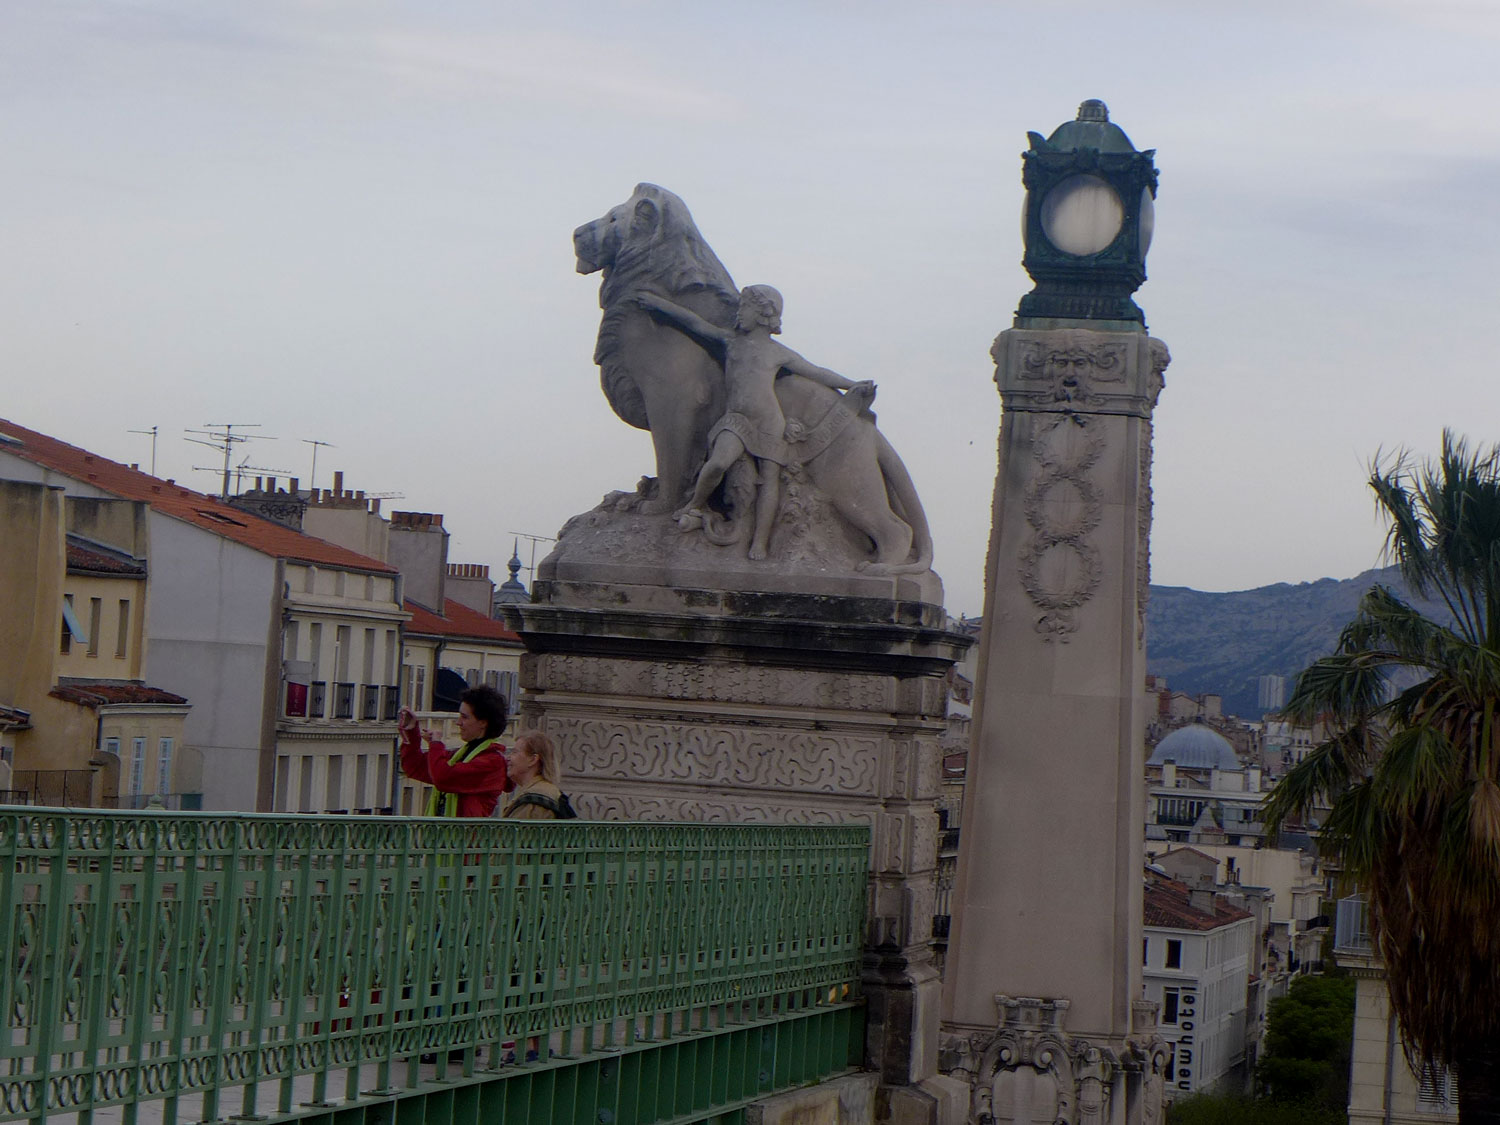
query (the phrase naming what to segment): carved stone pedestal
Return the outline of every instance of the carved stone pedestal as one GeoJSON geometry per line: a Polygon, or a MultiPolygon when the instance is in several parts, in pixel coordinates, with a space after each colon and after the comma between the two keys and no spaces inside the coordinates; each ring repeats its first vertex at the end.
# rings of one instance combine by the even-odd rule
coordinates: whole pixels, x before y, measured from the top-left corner
{"type": "Polygon", "coordinates": [[[947,673],[970,641],[945,629],[941,606],[897,596],[923,587],[911,579],[847,578],[841,585],[865,596],[644,584],[637,568],[620,567],[621,581],[606,582],[607,568],[596,562],[571,577],[565,560],[544,567],[530,603],[506,607],[505,620],[526,640],[519,723],[546,731],[558,745],[566,790],[583,818],[870,824],[873,838],[866,985],[870,1016],[867,1065],[888,1085],[908,1086],[936,1075],[939,984],[930,953],[938,822],[936,812],[947,673]]]}
{"type": "Polygon", "coordinates": [[[952,1042],[945,1052],[944,1068],[971,1087],[969,1120],[985,1125],[1161,1125],[1167,1044],[1155,1034],[1155,1004],[1137,1002],[1138,1034],[1113,1044],[1069,1036],[1065,1028],[1069,1001],[996,996],[998,1031],[952,1042]]]}

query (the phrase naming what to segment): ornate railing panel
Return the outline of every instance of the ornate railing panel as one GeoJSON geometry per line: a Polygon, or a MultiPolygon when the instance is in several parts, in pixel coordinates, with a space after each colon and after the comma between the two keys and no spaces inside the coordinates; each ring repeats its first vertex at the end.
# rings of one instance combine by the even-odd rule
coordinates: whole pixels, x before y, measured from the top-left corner
{"type": "Polygon", "coordinates": [[[420,819],[9,810],[0,811],[0,939],[8,970],[0,978],[0,1119],[33,1119],[122,1105],[127,1125],[141,1102],[158,1101],[165,1122],[357,1108],[439,1084],[489,1079],[639,1055],[659,1045],[724,1042],[755,1030],[757,1043],[797,1040],[832,1059],[827,1074],[858,1060],[860,1022],[847,1014],[857,997],[865,907],[868,831],[862,826],[832,827],[444,821],[420,819]],[[763,1029],[792,1024],[840,1029],[822,1046],[763,1029]]]}

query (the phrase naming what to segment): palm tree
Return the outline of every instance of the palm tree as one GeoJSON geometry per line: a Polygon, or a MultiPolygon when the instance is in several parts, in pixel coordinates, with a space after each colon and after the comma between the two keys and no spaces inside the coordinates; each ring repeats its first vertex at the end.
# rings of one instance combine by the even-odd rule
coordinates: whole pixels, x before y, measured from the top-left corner
{"type": "Polygon", "coordinates": [[[1372,937],[1386,967],[1392,1006],[1400,1022],[1407,1057],[1418,1067],[1450,1066],[1458,1078],[1460,1123],[1500,1123],[1500,747],[1500,447],[1471,451],[1465,440],[1445,431],[1438,460],[1418,464],[1405,454],[1373,467],[1369,484],[1389,528],[1386,548],[1412,592],[1447,606],[1447,622],[1423,615],[1389,587],[1371,587],[1332,653],[1301,672],[1286,710],[1299,723],[1326,722],[1330,735],[1284,777],[1265,803],[1267,830],[1326,807],[1319,840],[1369,896],[1372,937]]]}

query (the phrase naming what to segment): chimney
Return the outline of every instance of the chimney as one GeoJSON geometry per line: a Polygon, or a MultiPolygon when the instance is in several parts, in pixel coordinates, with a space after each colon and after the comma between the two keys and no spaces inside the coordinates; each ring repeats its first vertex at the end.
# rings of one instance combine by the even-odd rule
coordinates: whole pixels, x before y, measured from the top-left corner
{"type": "Polygon", "coordinates": [[[1212,915],[1216,913],[1215,896],[1213,888],[1191,888],[1189,892],[1189,906],[1193,909],[1202,913],[1212,915]]]}
{"type": "Polygon", "coordinates": [[[299,480],[295,477],[290,478],[289,491],[294,496],[298,495],[299,491],[299,480]]]}
{"type": "Polygon", "coordinates": [[[342,496],[343,490],[343,472],[339,470],[334,472],[333,486],[332,491],[336,497],[342,496]]]}
{"type": "Polygon", "coordinates": [[[443,529],[441,514],[394,511],[390,514],[388,562],[402,572],[406,597],[441,615],[446,599],[448,533],[443,529]]]}

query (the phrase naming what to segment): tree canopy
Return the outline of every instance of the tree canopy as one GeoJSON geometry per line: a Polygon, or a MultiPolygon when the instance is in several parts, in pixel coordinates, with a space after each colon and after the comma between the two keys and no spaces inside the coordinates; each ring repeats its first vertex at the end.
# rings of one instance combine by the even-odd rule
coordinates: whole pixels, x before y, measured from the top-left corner
{"type": "Polygon", "coordinates": [[[1266,824],[1273,831],[1290,819],[1321,820],[1320,840],[1370,899],[1371,935],[1386,967],[1390,994],[1408,1053],[1417,1065],[1452,1064],[1458,1071],[1462,1114],[1466,1088],[1491,1087],[1493,1105],[1500,1105],[1500,746],[1500,449],[1476,450],[1449,431],[1436,461],[1418,463],[1405,454],[1374,466],[1369,484],[1388,526],[1387,551],[1411,589],[1446,605],[1452,621],[1435,622],[1383,585],[1370,588],[1332,653],[1302,671],[1286,710],[1292,720],[1309,725],[1321,719],[1332,733],[1284,777],[1266,801],[1266,824]]]}

